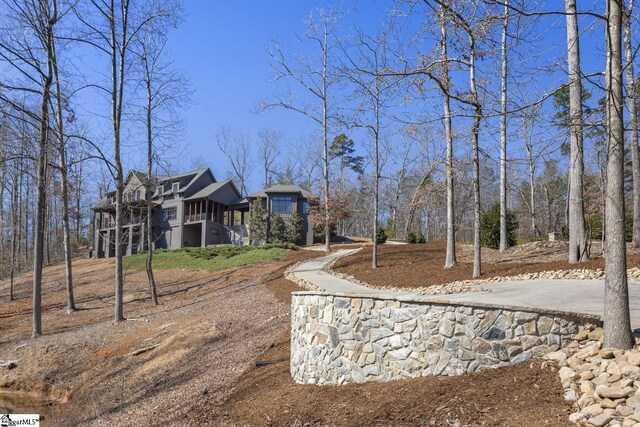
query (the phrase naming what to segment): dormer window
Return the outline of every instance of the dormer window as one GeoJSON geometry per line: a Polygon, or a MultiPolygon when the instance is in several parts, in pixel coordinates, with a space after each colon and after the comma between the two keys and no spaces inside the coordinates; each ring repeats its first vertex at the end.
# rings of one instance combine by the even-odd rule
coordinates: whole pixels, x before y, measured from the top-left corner
{"type": "Polygon", "coordinates": [[[177,182],[173,183],[172,184],[172,191],[174,194],[178,192],[179,190],[179,183],[177,182]]]}
{"type": "Polygon", "coordinates": [[[164,191],[164,187],[161,185],[162,186],[157,186],[157,187],[156,191],[158,196],[161,196],[162,195],[164,191]]]}

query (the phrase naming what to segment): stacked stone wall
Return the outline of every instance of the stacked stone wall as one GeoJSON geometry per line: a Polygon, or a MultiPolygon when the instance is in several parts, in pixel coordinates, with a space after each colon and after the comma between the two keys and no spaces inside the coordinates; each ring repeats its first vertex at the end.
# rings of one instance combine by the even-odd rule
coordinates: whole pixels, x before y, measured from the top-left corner
{"type": "Polygon", "coordinates": [[[528,311],[511,307],[451,304],[447,302],[393,297],[335,294],[320,292],[298,292],[292,296],[291,375],[296,382],[307,384],[329,384],[336,385],[353,382],[383,381],[424,376],[455,375],[522,362],[537,356],[542,356],[568,344],[576,333],[586,326],[600,323],[597,317],[563,312],[543,311],[528,311]]]}

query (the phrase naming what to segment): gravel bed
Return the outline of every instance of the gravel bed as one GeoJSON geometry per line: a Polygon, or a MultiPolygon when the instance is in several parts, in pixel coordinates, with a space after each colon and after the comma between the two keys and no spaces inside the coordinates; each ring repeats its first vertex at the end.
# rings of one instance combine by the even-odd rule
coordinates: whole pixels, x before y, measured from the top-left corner
{"type": "Polygon", "coordinates": [[[625,426],[623,427],[640,426],[640,350],[636,348],[625,350],[603,348],[603,330],[599,328],[582,330],[570,345],[560,350],[547,354],[544,358],[560,363],[559,375],[564,391],[564,399],[573,406],[574,411],[569,417],[570,421],[583,425],[602,427],[625,426]]]}

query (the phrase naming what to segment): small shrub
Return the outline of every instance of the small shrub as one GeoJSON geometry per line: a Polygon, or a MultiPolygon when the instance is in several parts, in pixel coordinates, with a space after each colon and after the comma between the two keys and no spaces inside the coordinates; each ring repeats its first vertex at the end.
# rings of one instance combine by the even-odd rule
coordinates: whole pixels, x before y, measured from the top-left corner
{"type": "Polygon", "coordinates": [[[416,244],[417,242],[417,237],[416,233],[412,232],[410,232],[407,236],[407,242],[411,244],[416,244]]]}
{"type": "MultiPolygon", "coordinates": [[[[325,232],[323,224],[318,225],[314,225],[313,228],[314,243],[325,243],[325,232]]],[[[337,235],[337,230],[336,225],[332,224],[330,226],[330,240],[335,242],[337,235]]]]}
{"type": "Polygon", "coordinates": [[[286,241],[295,244],[299,244],[301,243],[304,226],[304,221],[301,215],[296,212],[294,212],[291,217],[287,224],[285,233],[286,235],[286,241]]]}
{"type": "MultiPolygon", "coordinates": [[[[481,246],[498,249],[500,244],[500,205],[496,203],[485,213],[481,215],[480,222],[481,246]]],[[[518,222],[515,213],[508,209],[506,213],[507,225],[507,246],[514,246],[517,244],[516,233],[518,226],[518,222]]]]}
{"type": "Polygon", "coordinates": [[[383,229],[385,228],[379,228],[375,237],[377,244],[383,244],[385,243],[387,239],[387,235],[385,230],[383,229]]]}
{"type": "Polygon", "coordinates": [[[249,225],[249,235],[252,241],[265,242],[267,238],[267,227],[266,212],[261,198],[257,198],[251,205],[249,225]]]}
{"type": "Polygon", "coordinates": [[[286,225],[284,220],[282,216],[277,214],[273,214],[271,218],[271,222],[269,230],[269,236],[268,238],[269,242],[282,243],[286,241],[286,225]]]}

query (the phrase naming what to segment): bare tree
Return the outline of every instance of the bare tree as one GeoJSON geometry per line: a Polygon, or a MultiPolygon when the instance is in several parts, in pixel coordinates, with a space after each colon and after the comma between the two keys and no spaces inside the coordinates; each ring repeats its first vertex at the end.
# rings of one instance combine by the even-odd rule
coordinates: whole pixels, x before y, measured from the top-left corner
{"type": "Polygon", "coordinates": [[[630,137],[629,142],[632,162],[633,184],[633,222],[632,243],[635,248],[640,247],[640,155],[638,145],[638,131],[637,100],[636,85],[633,60],[632,32],[631,31],[631,17],[633,12],[634,0],[630,0],[623,16],[625,60],[627,103],[627,108],[629,112],[629,123],[630,137]]]}
{"type": "MultiPolygon", "coordinates": [[[[47,176],[47,165],[49,158],[50,97],[54,78],[53,63],[55,56],[53,52],[54,28],[59,19],[56,0],[23,2],[18,0],[4,0],[4,6],[14,25],[13,31],[7,30],[0,41],[0,58],[10,66],[12,70],[24,79],[24,83],[15,83],[3,82],[1,86],[11,91],[17,91],[39,97],[39,112],[32,112],[25,108],[20,109],[30,119],[38,130],[37,171],[36,185],[37,192],[33,246],[34,253],[33,260],[32,337],[37,337],[42,334],[41,305],[42,274],[45,239],[47,176]]],[[[13,107],[21,108],[14,102],[13,107]]]]}
{"type": "Polygon", "coordinates": [[[569,263],[582,262],[588,260],[587,237],[584,214],[583,185],[584,166],[583,157],[583,108],[578,21],[577,17],[576,0],[565,0],[567,36],[569,90],[570,167],[569,172],[569,263]]]}
{"type": "Polygon", "coordinates": [[[123,207],[123,194],[125,187],[122,160],[122,145],[121,140],[123,111],[125,107],[125,96],[127,84],[130,77],[127,73],[130,63],[130,58],[135,40],[140,31],[155,21],[169,16],[171,12],[171,5],[133,3],[129,0],[108,0],[104,1],[92,1],[87,5],[80,3],[75,8],[76,16],[84,29],[84,33],[77,39],[88,44],[108,59],[110,83],[99,88],[109,96],[113,150],[113,161],[108,163],[109,168],[115,183],[115,292],[114,318],[116,322],[124,321],[123,304],[123,237],[124,214],[123,207]]]}
{"type": "Polygon", "coordinates": [[[63,117],[63,110],[66,106],[66,100],[62,92],[58,57],[56,45],[56,38],[52,37],[50,50],[49,54],[52,68],[55,86],[55,127],[57,139],[57,148],[59,159],[59,165],[61,180],[62,216],[64,256],[65,264],[65,276],[67,291],[67,313],[71,314],[76,311],[73,289],[72,258],[72,253],[70,229],[70,222],[69,169],[67,159],[67,153],[66,138],[64,129],[65,121],[63,117]]]}
{"type": "Polygon", "coordinates": [[[509,0],[505,0],[503,21],[502,28],[501,51],[501,101],[500,124],[500,238],[499,251],[505,251],[508,246],[507,213],[507,115],[507,81],[508,63],[507,42],[509,18],[509,0]]]}
{"type": "Polygon", "coordinates": [[[280,45],[276,43],[270,53],[274,63],[274,69],[276,73],[276,81],[283,80],[290,80],[294,82],[315,102],[308,105],[296,103],[292,96],[288,98],[278,97],[272,102],[265,102],[259,107],[262,111],[273,108],[282,108],[296,112],[309,118],[319,126],[322,132],[323,152],[323,197],[324,205],[325,251],[330,252],[331,222],[331,216],[329,200],[330,173],[329,168],[329,148],[328,131],[330,116],[330,91],[335,82],[332,69],[331,56],[335,45],[333,41],[333,33],[338,22],[335,10],[319,10],[319,25],[310,16],[308,30],[302,40],[310,42],[318,49],[319,63],[302,59],[297,62],[287,57],[280,45]]]}
{"type": "Polygon", "coordinates": [[[366,129],[372,138],[373,176],[373,215],[372,219],[373,233],[372,268],[378,268],[378,248],[377,237],[379,225],[379,201],[381,170],[384,162],[381,161],[380,148],[383,129],[384,110],[389,107],[388,103],[393,94],[393,90],[397,85],[397,78],[383,75],[389,67],[386,56],[387,46],[384,30],[380,35],[374,38],[359,32],[356,39],[357,56],[353,57],[348,50],[343,48],[348,64],[342,68],[343,77],[354,86],[354,99],[358,100],[352,118],[348,121],[350,125],[366,129]]]}
{"type": "Polygon", "coordinates": [[[444,7],[440,6],[438,10],[438,18],[440,22],[441,38],[442,82],[445,90],[441,90],[443,99],[444,120],[446,147],[446,159],[445,163],[446,175],[447,201],[447,228],[445,268],[454,268],[457,264],[456,254],[455,219],[455,192],[454,188],[453,147],[453,136],[451,118],[450,95],[449,60],[447,50],[448,39],[447,34],[447,21],[444,7]]]}
{"type": "Polygon", "coordinates": [[[527,156],[529,195],[528,205],[530,214],[531,226],[531,231],[534,237],[539,237],[540,233],[537,223],[535,189],[535,172],[537,155],[534,154],[534,145],[532,136],[533,132],[539,112],[540,105],[532,107],[530,112],[524,114],[522,121],[522,129],[523,143],[527,156]]]}
{"type": "Polygon", "coordinates": [[[239,182],[240,187],[240,191],[243,195],[247,193],[247,182],[250,177],[252,172],[251,155],[251,144],[250,137],[245,133],[238,133],[232,132],[231,128],[227,126],[220,127],[216,134],[216,142],[219,148],[226,157],[232,169],[233,174],[239,182]]]}
{"type": "Polygon", "coordinates": [[[279,132],[272,129],[265,128],[260,130],[258,133],[259,143],[258,148],[260,161],[264,170],[264,188],[267,188],[272,185],[275,174],[275,165],[281,153],[280,148],[280,142],[282,139],[282,134],[279,132]]]}
{"type": "Polygon", "coordinates": [[[607,135],[607,177],[606,206],[605,275],[604,346],[627,349],[632,348],[635,342],[631,332],[627,275],[625,232],[624,167],[624,127],[623,112],[624,108],[621,41],[622,37],[622,18],[624,6],[623,0],[607,0],[607,19],[606,23],[607,49],[606,84],[608,130],[607,135]]]}
{"type": "Polygon", "coordinates": [[[160,144],[167,144],[178,132],[182,123],[179,111],[181,106],[188,101],[189,93],[186,76],[174,69],[166,57],[166,31],[170,25],[174,25],[177,19],[177,6],[170,15],[170,19],[142,29],[137,34],[135,51],[141,66],[141,78],[144,95],[142,120],[146,131],[147,163],[147,173],[145,185],[146,213],[146,221],[145,234],[147,251],[146,268],[148,282],[151,299],[154,305],[158,305],[157,290],[153,269],[153,248],[154,244],[153,223],[153,208],[152,197],[155,190],[155,181],[153,175],[155,164],[155,147],[160,144]]]}
{"type": "MultiPolygon", "coordinates": [[[[476,66],[477,51],[476,28],[460,13],[452,8],[449,3],[442,0],[434,0],[444,10],[445,14],[455,26],[461,29],[467,40],[467,50],[468,60],[464,61],[468,69],[469,81],[469,98],[455,97],[473,108],[473,121],[471,135],[473,158],[473,184],[474,206],[474,252],[473,275],[474,278],[480,277],[481,273],[480,221],[481,211],[480,180],[479,135],[480,127],[480,123],[483,117],[482,108],[477,89],[476,66]]],[[[449,90],[443,86],[441,81],[437,80],[442,90],[449,90]]]]}

